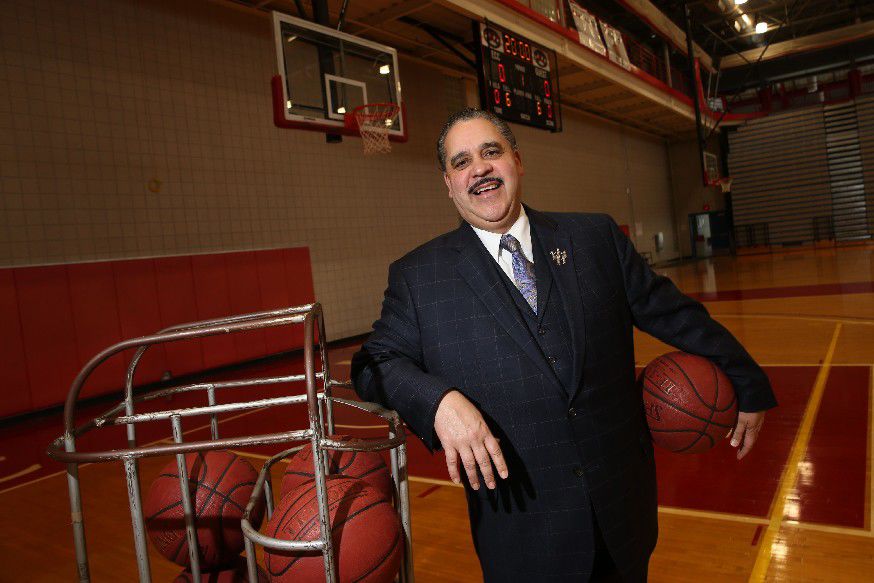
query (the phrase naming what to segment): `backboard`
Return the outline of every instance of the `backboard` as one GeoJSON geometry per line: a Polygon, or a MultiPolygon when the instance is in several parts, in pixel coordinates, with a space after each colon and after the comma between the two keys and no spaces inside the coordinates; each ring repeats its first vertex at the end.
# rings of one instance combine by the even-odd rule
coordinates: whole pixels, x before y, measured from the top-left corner
{"type": "Polygon", "coordinates": [[[274,123],[280,127],[302,129],[354,136],[360,135],[351,112],[357,107],[369,103],[387,103],[401,106],[401,114],[388,125],[389,140],[406,142],[406,130],[396,49],[294,17],[273,11],[274,35],[279,75],[273,78],[274,123]]]}
{"type": "Polygon", "coordinates": [[[705,174],[705,180],[707,185],[716,185],[721,177],[717,156],[710,152],[704,151],[703,154],[705,174]]]}

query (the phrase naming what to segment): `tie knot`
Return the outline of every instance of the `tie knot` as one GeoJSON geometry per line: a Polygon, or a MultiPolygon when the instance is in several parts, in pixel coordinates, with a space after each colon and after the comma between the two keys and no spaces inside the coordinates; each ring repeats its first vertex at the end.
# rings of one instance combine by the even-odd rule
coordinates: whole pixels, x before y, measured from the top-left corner
{"type": "Polygon", "coordinates": [[[500,246],[505,249],[506,249],[511,253],[517,253],[520,249],[520,243],[515,237],[508,233],[501,236],[500,242],[500,246]]]}

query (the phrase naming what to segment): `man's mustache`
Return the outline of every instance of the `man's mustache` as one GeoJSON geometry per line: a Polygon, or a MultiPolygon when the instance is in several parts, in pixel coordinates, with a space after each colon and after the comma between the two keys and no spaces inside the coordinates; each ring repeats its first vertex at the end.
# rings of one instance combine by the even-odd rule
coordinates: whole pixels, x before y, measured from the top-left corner
{"type": "Polygon", "coordinates": [[[485,184],[491,182],[497,182],[499,186],[502,186],[504,183],[503,179],[496,177],[485,177],[476,181],[468,190],[468,194],[473,194],[479,188],[485,184]]]}

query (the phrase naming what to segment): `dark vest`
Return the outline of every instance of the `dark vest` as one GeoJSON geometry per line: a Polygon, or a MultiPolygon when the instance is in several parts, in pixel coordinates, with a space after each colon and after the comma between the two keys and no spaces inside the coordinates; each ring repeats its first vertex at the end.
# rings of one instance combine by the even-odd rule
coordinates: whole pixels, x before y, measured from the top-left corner
{"type": "Polygon", "coordinates": [[[531,232],[538,300],[538,310],[536,315],[514,283],[495,262],[495,267],[501,275],[501,280],[506,286],[526,324],[544,356],[550,363],[558,379],[570,397],[574,395],[576,387],[570,387],[573,375],[572,338],[560,291],[555,287],[548,261],[551,259],[544,253],[532,227],[531,232]]]}

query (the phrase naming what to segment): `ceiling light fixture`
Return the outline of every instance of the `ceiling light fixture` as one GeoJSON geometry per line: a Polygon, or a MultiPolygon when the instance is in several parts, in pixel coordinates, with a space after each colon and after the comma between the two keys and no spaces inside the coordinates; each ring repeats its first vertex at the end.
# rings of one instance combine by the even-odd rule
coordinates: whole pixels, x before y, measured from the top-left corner
{"type": "Polygon", "coordinates": [[[743,5],[743,4],[747,3],[748,0],[734,0],[734,4],[737,6],[743,5]]]}
{"type": "Polygon", "coordinates": [[[765,21],[760,21],[756,23],[755,28],[755,32],[758,34],[762,34],[768,31],[768,25],[765,21]]]}

